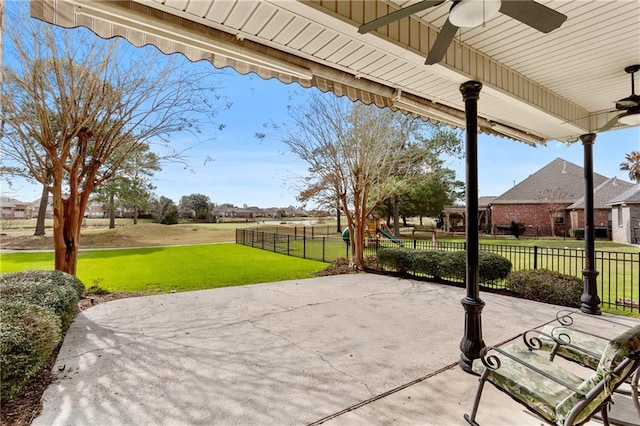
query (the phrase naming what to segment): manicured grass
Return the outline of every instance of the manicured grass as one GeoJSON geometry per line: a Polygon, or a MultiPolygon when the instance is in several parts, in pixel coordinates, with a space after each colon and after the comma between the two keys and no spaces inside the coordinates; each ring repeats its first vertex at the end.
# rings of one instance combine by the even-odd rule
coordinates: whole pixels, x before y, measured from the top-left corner
{"type": "MultiPolygon", "coordinates": [[[[273,253],[249,247],[233,244],[215,244],[209,245],[131,249],[81,251],[78,260],[77,276],[87,287],[97,285],[111,292],[133,292],[156,293],[202,289],[311,277],[317,271],[327,267],[326,263],[273,253]]],[[[53,269],[53,252],[36,252],[34,253],[13,253],[0,255],[0,272],[8,272],[32,269],[53,269]]]]}

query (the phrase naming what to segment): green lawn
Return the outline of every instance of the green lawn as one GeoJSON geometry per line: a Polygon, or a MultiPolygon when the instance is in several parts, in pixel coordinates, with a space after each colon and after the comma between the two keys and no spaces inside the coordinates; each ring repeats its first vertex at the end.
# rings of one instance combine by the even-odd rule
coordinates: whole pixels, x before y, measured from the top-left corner
{"type": "MultiPolygon", "coordinates": [[[[77,275],[87,287],[97,285],[111,292],[131,292],[160,293],[212,288],[310,277],[328,265],[321,262],[286,256],[236,244],[213,244],[206,245],[135,249],[101,250],[81,251],[78,260],[77,275]]],[[[53,252],[35,252],[33,253],[13,253],[0,255],[0,272],[9,272],[33,269],[53,270],[53,252]]]]}

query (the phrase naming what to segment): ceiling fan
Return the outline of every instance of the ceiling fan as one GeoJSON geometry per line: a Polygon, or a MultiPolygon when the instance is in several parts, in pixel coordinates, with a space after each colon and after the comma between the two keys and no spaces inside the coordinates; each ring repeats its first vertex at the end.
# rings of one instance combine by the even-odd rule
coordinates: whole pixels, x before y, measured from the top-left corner
{"type": "Polygon", "coordinates": [[[635,87],[634,74],[640,70],[640,65],[632,65],[625,68],[625,72],[631,74],[631,95],[625,98],[618,100],[615,104],[615,111],[623,111],[617,115],[606,123],[599,131],[602,132],[610,129],[620,121],[622,123],[628,125],[640,125],[640,95],[635,94],[635,87]]]}
{"type": "MultiPolygon", "coordinates": [[[[430,51],[425,63],[429,65],[437,63],[442,59],[460,27],[470,28],[475,27],[493,18],[500,12],[529,26],[544,33],[548,33],[561,26],[567,18],[567,16],[532,0],[520,0],[516,1],[504,0],[451,0],[453,4],[450,9],[448,18],[439,33],[430,51]]],[[[360,26],[358,32],[364,34],[402,18],[429,8],[440,5],[448,0],[424,0],[401,9],[360,26]]]]}

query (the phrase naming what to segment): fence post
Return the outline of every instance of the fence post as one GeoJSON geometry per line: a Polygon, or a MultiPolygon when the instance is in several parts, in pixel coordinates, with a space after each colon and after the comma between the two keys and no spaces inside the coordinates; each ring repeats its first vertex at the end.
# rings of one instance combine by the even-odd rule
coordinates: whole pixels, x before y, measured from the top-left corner
{"type": "Polygon", "coordinates": [[[306,236],[304,231],[303,234],[303,258],[306,259],[306,236]]]}
{"type": "Polygon", "coordinates": [[[313,225],[311,228],[312,234],[311,238],[314,239],[315,237],[315,229],[313,225]]]}
{"type": "Polygon", "coordinates": [[[538,257],[538,246],[536,245],[534,245],[534,257],[533,268],[534,270],[537,269],[538,257]]]}
{"type": "Polygon", "coordinates": [[[325,262],[325,236],[322,236],[322,262],[325,262]]]}
{"type": "Polygon", "coordinates": [[[413,249],[415,250],[417,247],[417,241],[418,240],[414,239],[413,244],[413,249]]]}
{"type": "Polygon", "coordinates": [[[290,235],[287,234],[287,255],[290,255],[290,235]]]}
{"type": "Polygon", "coordinates": [[[274,232],[273,237],[273,251],[276,252],[276,243],[277,235],[279,234],[275,234],[274,232]]]}

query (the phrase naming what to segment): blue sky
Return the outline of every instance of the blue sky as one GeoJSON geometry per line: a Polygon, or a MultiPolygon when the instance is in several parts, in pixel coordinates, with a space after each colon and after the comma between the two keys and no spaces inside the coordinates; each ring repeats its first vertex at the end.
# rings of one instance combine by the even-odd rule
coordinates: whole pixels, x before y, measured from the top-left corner
{"type": "MultiPolygon", "coordinates": [[[[238,206],[253,205],[264,207],[298,205],[294,186],[295,178],[305,174],[306,165],[289,152],[281,137],[269,123],[285,124],[288,119],[288,107],[303,103],[312,89],[305,89],[296,84],[287,85],[275,80],[264,80],[253,74],[241,75],[230,69],[216,71],[207,63],[197,63],[193,67],[209,67],[218,77],[216,85],[221,86],[221,93],[234,104],[229,111],[221,111],[217,121],[226,125],[223,131],[204,129],[206,135],[213,136],[188,151],[190,166],[186,171],[182,164],[165,164],[162,171],[156,174],[156,195],[168,197],[178,203],[182,195],[203,193],[216,203],[231,203],[238,206]],[[259,141],[255,136],[256,132],[266,131],[268,137],[259,141]]],[[[558,157],[583,166],[583,148],[580,142],[569,146],[555,141],[536,148],[503,138],[479,135],[479,196],[500,195],[514,185],[558,157]]],[[[608,177],[616,176],[628,181],[628,174],[619,170],[619,165],[624,159],[625,154],[635,150],[640,152],[640,127],[611,131],[599,134],[593,147],[594,171],[608,177]]],[[[31,202],[40,197],[40,187],[16,180],[14,187],[9,189],[2,181],[1,194],[31,202]]],[[[464,181],[465,165],[463,160],[450,159],[446,165],[455,171],[458,179],[464,181]]],[[[196,141],[176,139],[177,144],[195,145],[196,141]]],[[[10,61],[5,51],[4,61],[10,61]]]]}

